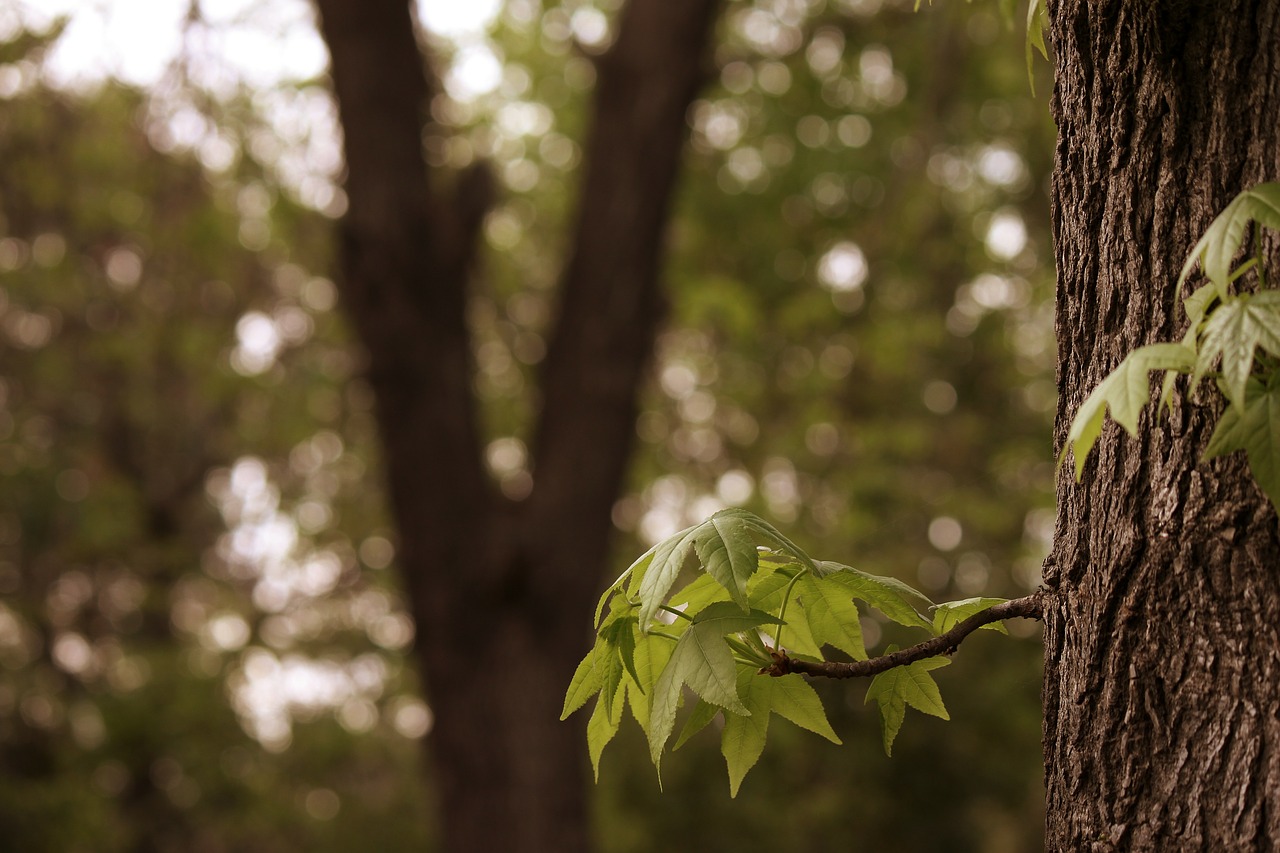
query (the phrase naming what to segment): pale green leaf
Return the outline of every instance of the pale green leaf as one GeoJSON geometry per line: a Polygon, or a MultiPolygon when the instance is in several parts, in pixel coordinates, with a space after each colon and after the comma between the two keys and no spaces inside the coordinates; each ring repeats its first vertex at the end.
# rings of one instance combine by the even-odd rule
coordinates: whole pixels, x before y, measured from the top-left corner
{"type": "Polygon", "coordinates": [[[1195,360],[1195,351],[1181,344],[1164,343],[1144,346],[1132,352],[1095,388],[1080,406],[1068,432],[1066,444],[1059,459],[1060,463],[1068,449],[1074,454],[1077,480],[1081,476],[1086,458],[1101,431],[1105,409],[1109,409],[1113,418],[1131,435],[1136,434],[1140,410],[1150,401],[1150,383],[1147,374],[1153,370],[1190,370],[1195,360]]]}
{"type": "Polygon", "coordinates": [[[1263,183],[1238,195],[1214,220],[1188,256],[1178,280],[1179,287],[1185,282],[1196,263],[1200,262],[1206,276],[1215,286],[1221,296],[1227,296],[1231,275],[1231,263],[1243,242],[1250,222],[1254,221],[1273,229],[1280,229],[1280,183],[1263,183]]]}
{"type": "Polygon", "coordinates": [[[813,637],[806,610],[803,604],[793,598],[788,605],[785,614],[785,624],[769,631],[775,639],[774,646],[778,647],[777,639],[780,638],[782,647],[792,656],[819,660],[823,659],[820,647],[813,637]]]}
{"type": "MultiPolygon", "coordinates": [[[[935,633],[942,634],[959,624],[971,616],[998,604],[1006,603],[1007,599],[987,597],[977,597],[940,604],[935,608],[933,623],[935,633]]],[[[981,627],[1007,634],[1007,630],[1000,620],[981,627]]]]}
{"type": "Polygon", "coordinates": [[[770,572],[760,572],[752,580],[749,586],[749,603],[752,608],[768,612],[777,612],[781,605],[783,596],[787,587],[795,577],[795,573],[790,567],[770,572]]]}
{"type": "Polygon", "coordinates": [[[583,706],[590,697],[601,691],[604,683],[604,672],[608,665],[606,660],[615,653],[608,641],[598,636],[593,647],[576,668],[566,695],[560,720],[563,720],[579,708],[583,706]]]}
{"type": "Polygon", "coordinates": [[[685,614],[692,616],[699,612],[712,602],[729,600],[729,591],[708,574],[700,574],[694,580],[672,595],[669,600],[671,605],[681,609],[685,614]]]}
{"type": "Polygon", "coordinates": [[[686,684],[702,699],[739,714],[749,713],[736,693],[736,668],[731,649],[725,640],[725,635],[753,629],[763,624],[777,621],[776,617],[755,609],[745,614],[732,602],[717,602],[710,605],[697,615],[676,644],[669,661],[654,686],[651,708],[649,734],[650,751],[655,767],[659,766],[661,752],[673,729],[682,687],[686,684]]]}
{"type": "Polygon", "coordinates": [[[747,583],[758,567],[758,553],[750,534],[750,526],[740,517],[718,513],[698,528],[694,541],[698,556],[706,572],[725,588],[744,611],[748,609],[747,598],[747,583]]]}
{"type": "Polygon", "coordinates": [[[856,660],[865,660],[867,656],[861,632],[859,613],[848,588],[837,582],[829,582],[828,578],[806,576],[800,580],[798,590],[808,618],[808,625],[816,644],[828,644],[846,653],[856,660]]]}
{"type": "Polygon", "coordinates": [[[600,625],[606,603],[613,594],[621,590],[629,579],[643,576],[651,562],[658,546],[654,546],[638,558],[602,593],[596,608],[594,625],[600,625]]]}
{"type": "Polygon", "coordinates": [[[692,547],[698,531],[704,525],[695,525],[672,536],[657,545],[647,569],[642,575],[633,575],[631,587],[638,595],[640,602],[639,618],[642,629],[647,631],[649,624],[659,609],[675,581],[692,547]]]}
{"type": "Polygon", "coordinates": [[[623,691],[617,691],[613,701],[608,703],[602,693],[597,699],[595,707],[587,725],[587,738],[590,756],[596,781],[598,782],[600,758],[604,749],[617,733],[621,718],[623,698],[623,691]]]}
{"type": "Polygon", "coordinates": [[[915,601],[929,608],[933,603],[928,597],[896,578],[872,575],[840,564],[826,562],[826,566],[837,571],[830,575],[829,581],[843,585],[853,597],[865,602],[899,624],[910,627],[920,627],[932,631],[932,623],[917,611],[915,601]]]}
{"type": "Polygon", "coordinates": [[[821,567],[803,550],[771,524],[758,516],[740,508],[729,508],[716,513],[715,517],[731,517],[740,519],[750,527],[755,534],[774,547],[791,556],[805,568],[817,574],[823,573],[821,567]]]}
{"type": "Polygon", "coordinates": [[[674,751],[682,747],[691,737],[709,724],[720,711],[719,707],[699,699],[687,719],[672,749],[674,751]]]}
{"type": "Polygon", "coordinates": [[[750,715],[725,713],[721,741],[721,750],[727,764],[731,797],[735,797],[746,774],[757,761],[762,753],[766,741],[770,712],[771,679],[756,675],[749,669],[741,668],[738,675],[738,690],[750,715]]]}
{"type": "Polygon", "coordinates": [[[949,719],[936,684],[928,671],[950,664],[949,659],[942,657],[932,657],[876,675],[867,691],[865,702],[875,699],[881,711],[883,720],[883,737],[886,754],[891,755],[892,745],[900,729],[907,705],[943,719],[949,719]]]}
{"type": "Polygon", "coordinates": [[[1256,381],[1249,384],[1243,413],[1229,407],[1224,411],[1205,453],[1205,460],[1241,449],[1246,450],[1251,473],[1274,506],[1280,511],[1280,388],[1265,389],[1256,381]]]}
{"type": "Polygon", "coordinates": [[[647,733],[649,729],[650,712],[654,685],[669,661],[675,645],[670,640],[652,633],[637,637],[634,653],[635,674],[628,686],[628,701],[633,716],[642,729],[647,733]]]}
{"type": "Polygon", "coordinates": [[[815,690],[802,676],[794,673],[779,677],[755,676],[758,680],[770,682],[770,708],[781,717],[836,744],[842,743],[828,722],[821,700],[815,690]]]}
{"type": "Polygon", "coordinates": [[[1259,347],[1274,355],[1280,355],[1280,292],[1271,290],[1258,293],[1228,297],[1210,314],[1204,330],[1192,379],[1193,387],[1221,355],[1221,368],[1228,398],[1237,410],[1243,407],[1245,400],[1245,384],[1253,368],[1255,349],[1259,347]]]}

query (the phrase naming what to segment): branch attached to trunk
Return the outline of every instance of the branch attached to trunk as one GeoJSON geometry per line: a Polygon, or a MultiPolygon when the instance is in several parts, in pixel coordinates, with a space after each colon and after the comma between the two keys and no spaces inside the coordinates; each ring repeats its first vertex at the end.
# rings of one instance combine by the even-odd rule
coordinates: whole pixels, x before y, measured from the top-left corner
{"type": "Polygon", "coordinates": [[[774,677],[794,673],[833,678],[850,678],[869,677],[928,658],[954,653],[966,637],[985,625],[1011,618],[1027,618],[1037,620],[1042,618],[1043,592],[1038,591],[1031,595],[1001,603],[974,614],[939,636],[910,647],[867,660],[848,662],[810,661],[792,658],[781,652],[774,652],[774,665],[763,672],[774,677]]]}

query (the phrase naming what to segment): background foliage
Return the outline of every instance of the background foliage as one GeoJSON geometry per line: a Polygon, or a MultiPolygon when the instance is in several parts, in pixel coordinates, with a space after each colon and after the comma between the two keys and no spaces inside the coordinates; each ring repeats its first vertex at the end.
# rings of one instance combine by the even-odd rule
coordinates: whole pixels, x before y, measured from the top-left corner
{"type": "MultiPolygon", "coordinates": [[[[418,747],[431,721],[403,662],[414,636],[387,570],[395,555],[379,500],[369,395],[333,307],[328,219],[290,177],[259,94],[182,88],[142,93],[114,84],[71,93],[46,86],[40,70],[47,34],[10,41],[0,59],[0,721],[0,832],[22,850],[424,849],[433,835],[418,747]]],[[[984,5],[950,4],[912,15],[910,3],[757,1],[730,5],[719,28],[715,78],[694,108],[669,270],[670,316],[646,398],[629,494],[615,506],[620,560],[727,504],[763,513],[811,552],[904,579],[940,599],[1033,590],[1051,526],[1052,339],[1045,187],[1051,136],[1045,104],[1029,98],[1021,34],[984,5]]],[[[1040,843],[1039,645],[974,638],[940,678],[956,725],[918,716],[884,758],[878,721],[861,684],[818,684],[842,748],[783,726],[735,800],[728,799],[716,737],[695,737],[664,765],[665,794],[656,791],[643,737],[624,729],[595,792],[602,850],[648,850],[660,843],[752,849],[843,849],[855,828],[868,847],[1018,851],[1040,843]]],[[[503,71],[492,91],[433,102],[429,156],[456,167],[485,156],[497,163],[503,199],[487,220],[483,280],[472,309],[491,470],[510,496],[521,494],[533,374],[543,354],[559,240],[575,183],[585,97],[615,4],[511,2],[485,36],[503,71]]],[[[893,626],[867,618],[861,628],[870,652],[901,639],[893,626]]],[[[442,41],[444,63],[462,61],[463,49],[442,41]]],[[[297,98],[319,96],[315,82],[298,84],[297,98]]]]}

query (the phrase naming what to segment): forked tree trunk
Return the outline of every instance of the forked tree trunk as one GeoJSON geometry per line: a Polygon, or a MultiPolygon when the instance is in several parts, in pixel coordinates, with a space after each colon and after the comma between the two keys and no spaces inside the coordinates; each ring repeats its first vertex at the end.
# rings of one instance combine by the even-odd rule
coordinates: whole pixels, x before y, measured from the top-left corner
{"type": "MultiPolygon", "coordinates": [[[[1206,464],[1199,461],[1221,400],[1213,391],[1195,405],[1180,399],[1169,417],[1144,415],[1140,437],[1131,440],[1109,425],[1077,485],[1064,465],[1054,548],[1044,581],[1053,594],[1045,614],[1044,736],[1048,796],[1047,847],[1051,850],[1272,850],[1280,848],[1280,549],[1276,517],[1238,456],[1206,464]]],[[[1179,339],[1186,317],[1174,312],[1174,281],[1195,239],[1236,193],[1258,182],[1280,178],[1280,5],[1260,0],[1207,3],[1050,0],[1051,39],[1057,68],[1053,107],[1059,130],[1053,193],[1058,272],[1059,399],[1057,445],[1084,395],[1129,351],[1148,342],[1179,339]]]]}
{"type": "Polygon", "coordinates": [[[564,277],[559,315],[541,380],[542,404],[533,447],[534,486],[525,500],[511,501],[496,492],[483,469],[465,311],[469,273],[487,192],[476,171],[459,179],[453,195],[442,198],[422,158],[423,117],[432,88],[412,27],[408,0],[318,0],[345,140],[349,210],[344,219],[341,288],[345,307],[368,354],[392,508],[401,543],[398,558],[418,632],[417,656],[437,722],[428,743],[441,828],[441,849],[454,853],[575,853],[589,848],[583,730],[558,721],[563,695],[577,660],[588,646],[587,619],[606,566],[611,516],[632,446],[638,389],[662,309],[658,279],[670,199],[686,128],[685,114],[706,72],[704,64],[716,0],[633,0],[620,14],[615,45],[597,61],[598,81],[576,225],[564,277]]]}

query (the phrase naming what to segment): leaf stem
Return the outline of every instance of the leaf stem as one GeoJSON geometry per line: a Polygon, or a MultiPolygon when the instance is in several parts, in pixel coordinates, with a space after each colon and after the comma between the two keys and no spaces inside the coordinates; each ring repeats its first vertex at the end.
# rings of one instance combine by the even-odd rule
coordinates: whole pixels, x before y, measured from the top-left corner
{"type": "Polygon", "coordinates": [[[651,630],[647,633],[652,636],[656,636],[675,642],[679,642],[680,637],[657,630],[651,630]]]}
{"type": "Polygon", "coordinates": [[[659,605],[659,609],[663,611],[671,614],[677,617],[682,618],[690,622],[694,621],[692,617],[678,609],[664,604],[659,605]]]}
{"type": "Polygon", "coordinates": [[[785,627],[785,617],[792,591],[794,587],[802,576],[803,572],[797,572],[795,576],[791,579],[784,591],[783,599],[779,613],[779,625],[775,635],[775,648],[780,651],[783,647],[781,641],[783,628],[785,627]]]}
{"type": "Polygon", "coordinates": [[[1266,277],[1263,259],[1263,250],[1261,224],[1255,221],[1254,228],[1255,257],[1257,265],[1257,272],[1260,289],[1267,289],[1266,277]]]}
{"type": "Polygon", "coordinates": [[[1258,258],[1253,258],[1237,267],[1231,274],[1227,283],[1232,283],[1235,281],[1255,266],[1259,266],[1259,276],[1263,281],[1263,285],[1265,288],[1265,281],[1262,269],[1258,258]]]}
{"type": "Polygon", "coordinates": [[[772,658],[766,653],[762,654],[759,650],[753,648],[749,645],[745,644],[731,636],[726,636],[725,641],[732,649],[744,658],[743,663],[758,667],[762,665],[767,666],[772,665],[772,658]]]}

